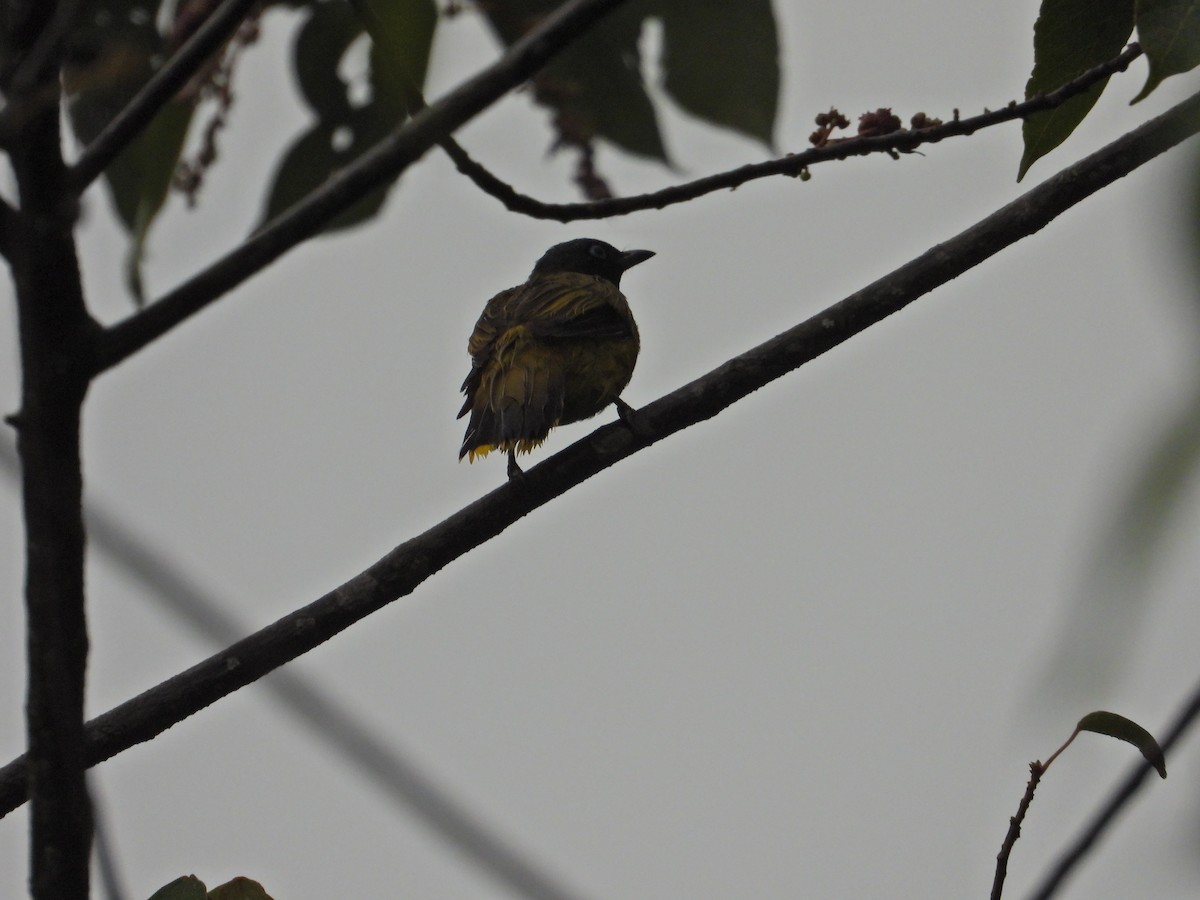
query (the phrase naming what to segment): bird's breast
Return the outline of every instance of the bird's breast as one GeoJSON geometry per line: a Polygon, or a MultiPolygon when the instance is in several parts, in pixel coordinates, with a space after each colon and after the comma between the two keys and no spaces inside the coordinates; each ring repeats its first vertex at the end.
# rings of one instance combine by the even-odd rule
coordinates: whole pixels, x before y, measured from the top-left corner
{"type": "Polygon", "coordinates": [[[560,423],[569,423],[594,416],[615,401],[630,381],[639,352],[639,342],[636,334],[625,338],[574,342],[564,342],[559,348],[564,379],[563,413],[560,423]]]}

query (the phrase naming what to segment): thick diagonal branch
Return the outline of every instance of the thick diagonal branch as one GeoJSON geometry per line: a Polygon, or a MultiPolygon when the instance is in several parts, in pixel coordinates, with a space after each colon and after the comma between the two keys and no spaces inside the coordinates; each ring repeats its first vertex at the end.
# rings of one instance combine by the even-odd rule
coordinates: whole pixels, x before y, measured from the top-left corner
{"type": "MultiPolygon", "coordinates": [[[[493,537],[524,516],[616,462],[669,435],[714,416],[738,400],[808,362],[1050,223],[1052,219],[1200,130],[1199,93],[1033,189],[975,225],[803,323],[754,348],[638,411],[638,435],[621,423],[605,426],[472,504],[422,534],[397,547],[365,571],[319,599],[90,722],[88,729],[88,760],[93,764],[151,738],[197,711],[315,647],[366,616],[412,591],[441,568],[493,537]]],[[[11,810],[22,801],[24,759],[19,759],[0,769],[0,814],[11,810]]]]}

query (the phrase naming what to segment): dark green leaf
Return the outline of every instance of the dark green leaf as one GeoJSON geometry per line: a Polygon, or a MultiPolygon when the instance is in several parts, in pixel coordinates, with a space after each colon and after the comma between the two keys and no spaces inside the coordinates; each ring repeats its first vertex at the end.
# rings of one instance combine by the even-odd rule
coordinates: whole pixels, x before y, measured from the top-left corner
{"type": "Polygon", "coordinates": [[[176,101],[168,104],[150,124],[109,167],[107,176],[123,220],[130,229],[131,243],[127,254],[125,270],[127,286],[139,304],[144,301],[141,267],[150,228],[168,198],[174,173],[184,145],[194,110],[194,104],[184,101],[176,101]],[[124,208],[132,202],[132,209],[124,208]]]}
{"type": "Polygon", "coordinates": [[[770,0],[747,0],[734,4],[721,0],[654,0],[654,11],[662,18],[664,31],[663,59],[664,87],[683,108],[713,124],[739,131],[772,146],[780,80],[778,40],[770,0]]]}
{"type": "Polygon", "coordinates": [[[239,876],[226,883],[215,888],[207,894],[207,900],[272,900],[260,883],[243,876],[239,876]]]}
{"type": "MultiPolygon", "coordinates": [[[[72,60],[65,81],[70,92],[69,115],[75,133],[82,143],[90,143],[152,75],[152,58],[164,51],[163,40],[153,25],[158,3],[111,2],[98,5],[94,19],[86,21],[73,37],[72,60]]],[[[195,109],[191,100],[179,100],[168,103],[154,120],[106,169],[104,176],[120,220],[130,234],[131,241],[126,263],[126,281],[135,299],[142,301],[141,263],[150,228],[165,203],[195,109]]]]}
{"type": "MultiPolygon", "coordinates": [[[[381,135],[375,133],[369,114],[358,118],[356,131],[354,117],[346,124],[332,128],[322,123],[317,123],[292,144],[276,171],[263,218],[264,223],[287,209],[374,143],[381,135]]],[[[383,204],[391,183],[377,189],[340,214],[326,227],[326,231],[338,230],[360,224],[376,215],[383,204]]]]}
{"type": "Polygon", "coordinates": [[[668,158],[656,114],[643,82],[639,40],[645,7],[643,3],[630,3],[627,7],[601,21],[596,28],[557,57],[537,76],[535,83],[539,100],[552,99],[559,113],[560,132],[577,132],[586,139],[593,135],[607,139],[628,152],[667,162],[668,158]]]}
{"type": "MultiPolygon", "coordinates": [[[[163,41],[154,24],[158,3],[108,1],[98,3],[72,34],[64,76],[64,83],[68,96],[69,121],[79,142],[85,145],[91,143],[152,75],[154,56],[164,50],[163,41]]],[[[137,199],[116,195],[118,209],[126,226],[131,226],[137,199]]]]}
{"type": "Polygon", "coordinates": [[[1097,711],[1084,716],[1077,725],[1077,731],[1086,731],[1106,735],[1133,744],[1154,767],[1163,779],[1167,777],[1164,755],[1157,742],[1149,732],[1136,723],[1115,713],[1103,711],[1097,711]]]}
{"type": "Polygon", "coordinates": [[[432,0],[356,0],[355,4],[372,38],[371,73],[376,102],[385,104],[406,114],[418,97],[425,80],[434,32],[437,22],[437,11],[432,0]]]}
{"type": "Polygon", "coordinates": [[[156,891],[148,900],[206,900],[207,894],[205,885],[193,875],[180,877],[156,891]]]}
{"type": "MultiPolygon", "coordinates": [[[[533,80],[536,101],[555,110],[555,125],[561,143],[583,145],[598,137],[607,139],[628,152],[664,161],[668,159],[653,105],[645,89],[638,43],[644,18],[651,12],[651,0],[633,0],[601,20],[594,28],[559,54],[533,80]]],[[[514,0],[501,4],[488,4],[483,11],[505,45],[511,45],[548,13],[560,5],[560,0],[514,0]]]]}
{"type": "Polygon", "coordinates": [[[362,22],[348,3],[339,1],[316,4],[310,8],[309,16],[297,32],[293,53],[293,67],[300,92],[312,110],[323,120],[340,120],[349,116],[351,107],[348,95],[349,87],[339,74],[339,65],[350,46],[363,32],[362,22]]]}
{"type": "MultiPolygon", "coordinates": [[[[1026,99],[1055,90],[1092,68],[1118,55],[1130,36],[1134,22],[1134,0],[1043,0],[1034,31],[1034,67],[1025,92],[1026,99]]],[[[1054,110],[1043,111],[1025,120],[1023,126],[1024,152],[1019,166],[1018,181],[1022,179],[1032,164],[1064,141],[1090,111],[1108,82],[1104,79],[1086,92],[1073,98],[1054,110]]]]}
{"type": "Polygon", "coordinates": [[[1132,102],[1136,103],[1148,95],[1167,77],[1187,71],[1200,64],[1200,0],[1137,0],[1136,23],[1139,42],[1149,59],[1149,71],[1146,83],[1132,102]]]}
{"type": "MultiPolygon", "coordinates": [[[[533,80],[537,102],[554,110],[559,144],[585,145],[598,136],[629,152],[667,162],[668,158],[655,111],[645,87],[639,41],[646,18],[662,19],[664,89],[687,111],[721,127],[733,129],[769,144],[772,140],[779,93],[778,41],[770,0],[745,0],[736,4],[720,0],[631,0],[558,55],[533,80]]],[[[512,45],[562,0],[510,0],[482,8],[503,43],[512,45]]]]}
{"type": "MultiPolygon", "coordinates": [[[[269,220],[315,189],[339,169],[351,163],[401,123],[423,86],[437,15],[433,0],[354,0],[353,4],[335,0],[315,6],[296,39],[294,64],[303,94],[319,120],[291,144],[277,169],[267,199],[263,221],[269,220]],[[364,30],[372,37],[371,72],[362,74],[369,79],[369,98],[355,102],[355,89],[337,73],[346,51],[364,30]]],[[[375,216],[384,202],[391,183],[377,189],[333,220],[326,228],[326,232],[357,225],[375,216]]]]}
{"type": "MultiPolygon", "coordinates": [[[[80,14],[67,38],[65,60],[69,78],[83,78],[92,83],[107,83],[132,78],[139,84],[149,75],[149,54],[162,49],[163,39],[156,27],[162,0],[94,0],[80,7],[80,14]]],[[[85,86],[79,83],[67,87],[72,93],[85,86]]]]}

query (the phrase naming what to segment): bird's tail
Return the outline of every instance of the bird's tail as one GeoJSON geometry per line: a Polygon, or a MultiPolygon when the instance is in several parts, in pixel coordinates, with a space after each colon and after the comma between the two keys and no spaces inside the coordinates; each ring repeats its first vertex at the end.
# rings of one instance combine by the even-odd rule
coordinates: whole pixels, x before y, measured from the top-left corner
{"type": "Polygon", "coordinates": [[[562,366],[547,358],[554,353],[552,349],[529,339],[523,328],[514,328],[499,338],[496,351],[485,365],[472,371],[462,387],[467,396],[459,416],[471,414],[459,456],[473,461],[495,450],[528,453],[543,442],[551,428],[558,424],[563,414],[564,390],[562,366]]]}

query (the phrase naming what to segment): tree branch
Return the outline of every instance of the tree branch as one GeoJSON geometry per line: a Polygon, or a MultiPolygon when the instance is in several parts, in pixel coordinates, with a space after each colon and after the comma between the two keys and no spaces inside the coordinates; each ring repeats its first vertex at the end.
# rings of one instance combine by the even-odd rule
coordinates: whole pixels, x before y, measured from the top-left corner
{"type": "Polygon", "coordinates": [[[224,44],[247,17],[259,0],[225,0],[155,74],[89,145],[68,173],[69,186],[77,194],[82,193],[152,120],[158,113],[224,44]]]}
{"type": "Polygon", "coordinates": [[[572,0],[548,16],[497,61],[435,103],[423,109],[355,161],[263,227],[243,243],[204,270],[140,312],[106,330],[97,361],[96,374],[114,366],[199,311],[303,241],[319,233],[333,218],[378,186],[398,176],[438,142],[541,68],[550,58],[624,0],[572,0]]]}
{"type": "Polygon", "coordinates": [[[5,35],[8,46],[28,49],[28,94],[40,99],[24,109],[8,153],[19,196],[19,208],[4,213],[4,241],[15,287],[22,378],[20,411],[8,420],[16,427],[21,467],[26,556],[25,575],[27,670],[27,766],[22,774],[32,802],[30,889],[36,900],[88,900],[92,829],[91,808],[85,781],[84,699],[88,639],[85,614],[80,419],[98,327],[85,308],[73,234],[75,202],[65,188],[58,97],[59,10],[54,3],[26,4],[6,24],[19,20],[20,32],[5,35]]]}
{"type": "Polygon", "coordinates": [[[965,119],[956,118],[941,125],[874,136],[850,138],[772,160],[748,165],[646,194],[587,202],[562,204],[546,203],[517,191],[470,157],[462,147],[450,139],[442,145],[458,169],[486,193],[498,199],[508,210],[532,217],[565,222],[606,218],[683,203],[716,191],[733,189],[750,181],[775,176],[798,177],[815,164],[878,153],[912,152],[919,147],[953,137],[970,135],[980,130],[1057,107],[1119,71],[1124,71],[1143,51],[1135,42],[1113,59],[1092,69],[1053,92],[1037,96],[1021,103],[1013,102],[1001,109],[965,119]]]}
{"type": "MultiPolygon", "coordinates": [[[[1052,867],[1036,890],[1029,895],[1030,900],[1049,900],[1065,882],[1068,877],[1095,846],[1098,841],[1145,783],[1149,774],[1156,770],[1149,760],[1143,760],[1133,767],[1113,791],[1108,801],[1103,805],[1052,867]]],[[[1196,684],[1159,744],[1166,755],[1200,717],[1200,684],[1196,684]]]]}
{"type": "MultiPolygon", "coordinates": [[[[371,613],[409,593],[444,566],[493,537],[524,516],[614,463],[676,432],[707,419],[761,387],[808,362],[1041,228],[1072,206],[1200,131],[1200,92],[1033,189],[970,228],[812,318],[639,410],[637,436],[622,423],[609,424],[527,471],[523,479],[503,485],[422,534],[402,544],[359,575],[314,602],[91,721],[88,726],[87,760],[92,765],[153,737],[187,717],[315,647],[371,613]]],[[[26,760],[19,758],[0,770],[0,816],[22,803],[26,760]]]]}
{"type": "Polygon", "coordinates": [[[1035,760],[1029,764],[1030,777],[1024,794],[1019,803],[1016,815],[1010,818],[1010,823],[1000,850],[996,856],[997,861],[989,900],[1001,900],[1009,861],[1014,847],[1021,834],[1021,828],[1035,795],[1036,790],[1048,765],[1035,760]]]}

